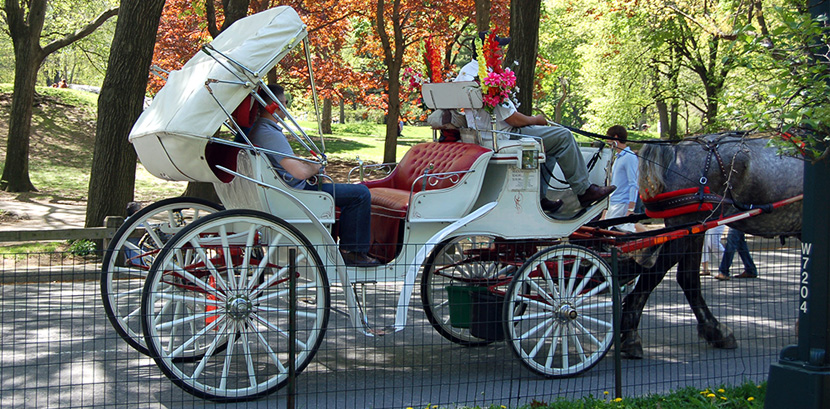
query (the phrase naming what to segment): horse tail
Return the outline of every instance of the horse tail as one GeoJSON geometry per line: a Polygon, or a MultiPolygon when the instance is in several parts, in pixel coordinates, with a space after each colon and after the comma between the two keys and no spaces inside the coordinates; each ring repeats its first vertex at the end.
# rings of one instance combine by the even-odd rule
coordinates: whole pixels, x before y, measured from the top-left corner
{"type": "Polygon", "coordinates": [[[657,195],[663,192],[665,188],[665,175],[669,166],[674,160],[674,147],[661,144],[646,144],[639,152],[639,178],[640,194],[644,199],[648,199],[657,195]]]}

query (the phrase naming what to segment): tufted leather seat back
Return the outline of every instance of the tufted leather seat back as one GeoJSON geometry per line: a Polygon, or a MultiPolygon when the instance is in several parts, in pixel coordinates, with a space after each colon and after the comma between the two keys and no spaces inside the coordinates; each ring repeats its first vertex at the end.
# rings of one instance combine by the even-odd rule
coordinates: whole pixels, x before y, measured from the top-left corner
{"type": "MultiPolygon", "coordinates": [[[[412,147],[389,176],[380,180],[365,183],[369,188],[382,187],[404,190],[408,192],[418,177],[424,174],[424,170],[433,167],[429,170],[429,174],[457,171],[468,170],[479,157],[490,150],[478,145],[463,143],[433,143],[421,143],[412,147]]],[[[448,180],[441,180],[435,185],[427,184],[427,190],[446,188],[452,186],[452,182],[448,180]]],[[[423,190],[423,178],[412,191],[417,192],[423,190]]]]}

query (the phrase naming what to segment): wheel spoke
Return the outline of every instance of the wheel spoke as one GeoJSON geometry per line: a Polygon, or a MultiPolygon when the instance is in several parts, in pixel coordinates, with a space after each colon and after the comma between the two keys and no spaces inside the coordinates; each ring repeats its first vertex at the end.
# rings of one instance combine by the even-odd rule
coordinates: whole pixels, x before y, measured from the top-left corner
{"type": "Polygon", "coordinates": [[[229,334],[228,345],[225,351],[225,357],[220,377],[219,389],[227,389],[227,384],[229,373],[233,358],[234,354],[236,341],[237,331],[237,326],[232,324],[232,328],[229,334]]]}
{"type": "Polygon", "coordinates": [[[555,320],[549,319],[544,322],[547,326],[547,327],[544,333],[538,340],[536,344],[532,350],[528,352],[528,356],[532,359],[536,359],[535,358],[538,352],[544,345],[547,339],[556,326],[555,324],[555,320]]]}
{"type": "MultiPolygon", "coordinates": [[[[270,329],[278,333],[287,339],[291,339],[290,338],[289,334],[284,330],[273,324],[258,314],[252,314],[254,319],[261,324],[270,329]]],[[[296,346],[300,348],[299,350],[302,351],[306,349],[307,345],[301,342],[298,338],[295,342],[296,346]]]]}
{"type": "Polygon", "coordinates": [[[556,351],[560,343],[561,337],[561,332],[562,326],[557,325],[554,333],[551,339],[551,345],[548,351],[548,355],[547,355],[545,363],[545,367],[549,368],[553,366],[553,361],[556,355],[556,351]]]}
{"type": "MultiPolygon", "coordinates": [[[[213,356],[219,346],[220,341],[221,337],[216,336],[211,343],[208,348],[204,355],[190,376],[190,380],[195,380],[199,378],[207,363],[213,356]]],[[[229,324],[226,321],[219,331],[221,333],[225,333],[229,324]]]]}
{"type": "Polygon", "coordinates": [[[242,264],[240,267],[240,273],[238,281],[235,284],[235,288],[246,288],[248,273],[250,267],[250,263],[254,249],[254,243],[256,236],[256,226],[253,225],[249,227],[246,243],[244,248],[242,264]]]}
{"type": "Polygon", "coordinates": [[[593,334],[593,333],[586,328],[580,323],[578,321],[574,321],[573,324],[579,330],[589,339],[594,346],[599,347],[603,344],[598,340],[593,334]]]}
{"type": "Polygon", "coordinates": [[[276,353],[271,347],[260,330],[252,323],[248,326],[254,331],[260,343],[266,350],[268,355],[272,361],[278,369],[279,373],[287,373],[288,371],[282,363],[276,353]]]}
{"type": "Polygon", "coordinates": [[[216,320],[212,322],[200,331],[196,333],[184,342],[177,348],[170,352],[170,357],[174,359],[179,357],[185,350],[187,348],[201,338],[210,331],[215,329],[220,323],[224,323],[224,316],[219,316],[216,320]]]}
{"type": "Polygon", "coordinates": [[[613,328],[613,324],[612,323],[588,316],[580,316],[581,319],[589,322],[595,324],[600,325],[608,329],[612,329],[613,328]]]}
{"type": "Polygon", "coordinates": [[[579,300],[579,299],[584,300],[585,300],[598,294],[606,290],[609,286],[610,285],[608,281],[605,281],[587,293],[581,295],[577,301],[578,304],[579,300]]]}
{"type": "Polygon", "coordinates": [[[267,251],[251,278],[248,282],[247,289],[252,290],[254,286],[265,269],[270,260],[274,257],[274,252],[280,248],[279,244],[285,236],[281,233],[275,235],[274,239],[268,244],[267,251]]]}
{"type": "Polygon", "coordinates": [[[247,333],[243,325],[240,332],[241,342],[243,349],[248,376],[249,383],[251,387],[255,387],[258,384],[254,367],[252,357],[252,353],[248,342],[248,338],[247,333]]]}

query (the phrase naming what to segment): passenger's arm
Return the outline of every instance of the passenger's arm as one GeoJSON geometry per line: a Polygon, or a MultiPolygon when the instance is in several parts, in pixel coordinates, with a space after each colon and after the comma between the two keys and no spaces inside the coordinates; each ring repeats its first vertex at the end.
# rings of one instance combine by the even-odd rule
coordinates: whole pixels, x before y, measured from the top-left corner
{"type": "Polygon", "coordinates": [[[295,178],[301,180],[306,180],[317,174],[322,165],[315,163],[311,163],[291,158],[285,157],[280,160],[280,165],[295,178]]]}
{"type": "Polygon", "coordinates": [[[505,122],[509,125],[513,127],[518,128],[530,125],[547,125],[547,121],[543,114],[539,114],[534,116],[528,116],[521,113],[517,111],[505,119],[505,122]]]}

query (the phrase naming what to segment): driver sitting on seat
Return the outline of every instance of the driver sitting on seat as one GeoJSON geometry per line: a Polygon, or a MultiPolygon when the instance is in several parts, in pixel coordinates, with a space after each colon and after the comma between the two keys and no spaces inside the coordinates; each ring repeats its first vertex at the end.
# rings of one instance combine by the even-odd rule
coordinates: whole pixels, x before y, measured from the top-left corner
{"type": "MultiPolygon", "coordinates": [[[[334,196],[334,201],[341,211],[339,222],[340,250],[346,264],[366,267],[380,264],[378,260],[368,255],[370,240],[370,222],[371,198],[369,190],[366,186],[357,184],[321,184],[320,189],[334,196]]],[[[318,174],[321,169],[321,164],[302,161],[291,157],[294,153],[277,119],[262,108],[260,114],[249,134],[250,142],[262,148],[284,154],[280,155],[270,153],[266,154],[278,175],[289,185],[297,189],[318,190],[317,185],[312,185],[306,180],[318,174]]],[[[270,83],[267,87],[284,107],[287,102],[283,87],[270,83]]],[[[284,120],[286,114],[278,105],[273,114],[284,120]]],[[[266,103],[272,103],[271,98],[261,89],[258,93],[266,103]]]]}

